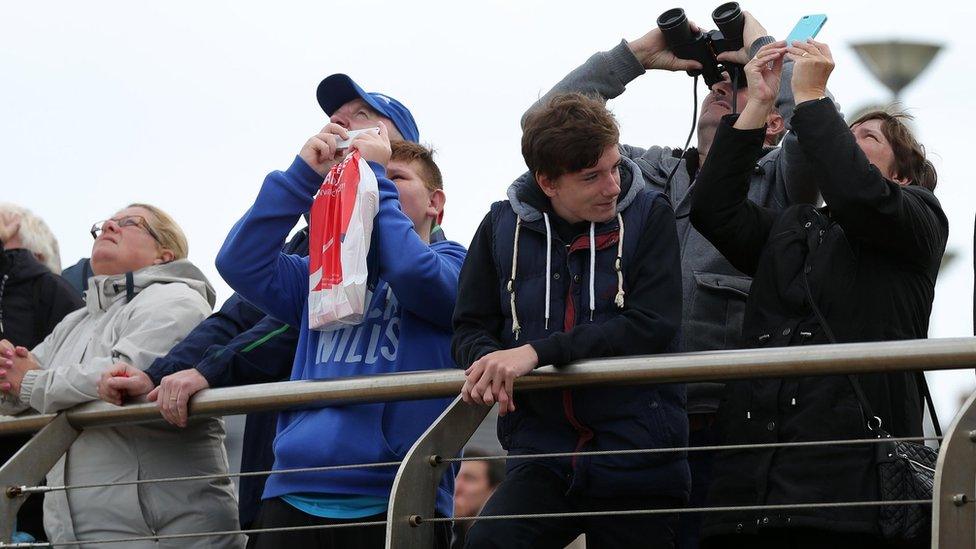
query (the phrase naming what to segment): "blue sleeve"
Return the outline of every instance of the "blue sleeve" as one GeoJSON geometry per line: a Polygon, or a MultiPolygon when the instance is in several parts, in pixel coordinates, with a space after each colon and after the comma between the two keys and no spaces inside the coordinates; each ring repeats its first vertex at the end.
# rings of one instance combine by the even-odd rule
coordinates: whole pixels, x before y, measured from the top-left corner
{"type": "Polygon", "coordinates": [[[381,165],[370,162],[378,183],[380,203],[374,224],[374,233],[377,237],[380,277],[389,284],[401,305],[412,313],[439,327],[451,329],[453,312],[457,294],[459,274],[466,250],[459,244],[449,241],[443,241],[430,245],[422,240],[413,227],[413,223],[401,210],[397,189],[394,183],[386,178],[385,170],[381,165]]]}
{"type": "Polygon", "coordinates": [[[265,317],[249,330],[237,336],[226,345],[213,345],[207,352],[196,368],[207,380],[211,387],[218,387],[242,385],[280,381],[289,378],[294,360],[298,339],[298,331],[271,317],[265,317]]]}
{"type": "Polygon", "coordinates": [[[247,330],[264,317],[264,313],[244,300],[239,294],[233,294],[223,305],[219,311],[209,316],[164,356],[155,360],[145,372],[157,386],[163,377],[179,371],[196,367],[212,347],[225,345],[243,332],[247,330]]]}
{"type": "Polygon", "coordinates": [[[308,291],[308,257],[281,253],[286,238],[301,216],[311,208],[314,194],[321,184],[323,178],[297,156],[291,166],[285,172],[275,171],[267,176],[253,205],[233,227],[216,258],[216,267],[227,283],[247,300],[268,314],[289,325],[300,326],[308,291]]]}

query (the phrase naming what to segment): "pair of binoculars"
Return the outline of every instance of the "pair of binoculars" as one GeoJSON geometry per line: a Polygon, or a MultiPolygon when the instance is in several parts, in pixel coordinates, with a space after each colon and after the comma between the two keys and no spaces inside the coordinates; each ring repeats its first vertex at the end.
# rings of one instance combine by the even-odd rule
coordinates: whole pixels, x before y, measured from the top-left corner
{"type": "MultiPolygon", "coordinates": [[[[736,64],[719,62],[717,57],[720,53],[739,50],[743,47],[743,31],[745,18],[737,2],[728,2],[717,7],[712,13],[712,19],[718,29],[705,32],[691,30],[685,11],[681,8],[674,8],[666,11],[658,17],[657,23],[663,34],[669,49],[678,58],[698,61],[702,66],[702,70],[688,71],[691,76],[702,75],[709,88],[723,80],[722,72],[728,72],[732,78],[735,71],[741,71],[742,67],[736,64]]],[[[744,85],[745,79],[737,79],[744,85]]]]}

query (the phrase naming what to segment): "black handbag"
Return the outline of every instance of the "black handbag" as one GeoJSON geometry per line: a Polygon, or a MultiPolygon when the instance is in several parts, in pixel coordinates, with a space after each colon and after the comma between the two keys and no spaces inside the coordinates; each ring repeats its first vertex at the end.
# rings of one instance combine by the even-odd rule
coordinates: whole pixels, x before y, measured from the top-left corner
{"type": "MultiPolygon", "coordinates": [[[[938,451],[922,443],[906,441],[884,441],[876,444],[876,468],[878,476],[880,497],[882,501],[931,500],[933,495],[935,469],[938,451]]],[[[931,505],[922,504],[879,506],[878,525],[884,539],[912,544],[926,542],[931,538],[931,505]]],[[[882,427],[880,418],[874,415],[855,376],[848,375],[867,422],[868,427],[880,439],[893,438],[882,427]]],[[[941,437],[942,433],[924,376],[917,372],[916,379],[927,405],[936,434],[941,437]]]]}

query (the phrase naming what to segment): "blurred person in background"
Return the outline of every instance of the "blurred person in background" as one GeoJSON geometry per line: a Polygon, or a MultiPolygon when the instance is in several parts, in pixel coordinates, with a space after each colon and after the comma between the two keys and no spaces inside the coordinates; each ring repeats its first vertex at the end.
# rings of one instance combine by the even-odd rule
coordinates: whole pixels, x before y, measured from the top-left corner
{"type": "MultiPolygon", "coordinates": [[[[455,479],[454,504],[454,518],[468,518],[477,516],[498,485],[505,479],[506,465],[505,459],[474,459],[462,462],[455,479]]],[[[453,525],[451,549],[463,549],[467,533],[474,521],[455,521],[453,525]]],[[[476,447],[467,447],[462,454],[464,458],[487,458],[491,455],[483,449],[476,447]]]]}

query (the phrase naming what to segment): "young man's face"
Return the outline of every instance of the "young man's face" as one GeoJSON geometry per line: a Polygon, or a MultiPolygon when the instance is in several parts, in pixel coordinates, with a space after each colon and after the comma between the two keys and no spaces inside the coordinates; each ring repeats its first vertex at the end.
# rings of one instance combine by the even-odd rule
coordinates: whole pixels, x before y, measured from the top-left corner
{"type": "Polygon", "coordinates": [[[423,171],[419,161],[406,161],[393,159],[387,166],[387,177],[397,186],[402,212],[413,222],[415,231],[425,240],[429,239],[431,224],[438,216],[443,205],[443,190],[430,190],[421,175],[423,171]]]}
{"type": "Polygon", "coordinates": [[[493,492],[488,473],[488,463],[484,461],[466,461],[461,464],[459,472],[455,480],[454,505],[454,517],[472,517],[478,514],[493,492]]]}
{"type": "Polygon", "coordinates": [[[613,144],[606,147],[595,166],[578,171],[564,174],[552,180],[543,174],[537,175],[537,181],[542,189],[549,198],[556,214],[569,223],[588,222],[604,222],[613,218],[616,212],[617,198],[621,189],[619,168],[622,161],[617,145],[613,144]]]}

